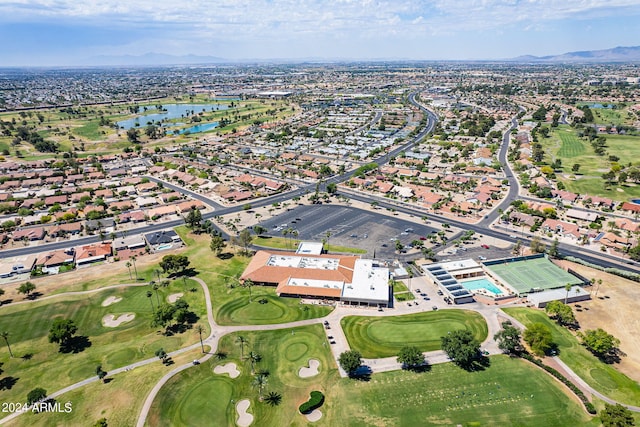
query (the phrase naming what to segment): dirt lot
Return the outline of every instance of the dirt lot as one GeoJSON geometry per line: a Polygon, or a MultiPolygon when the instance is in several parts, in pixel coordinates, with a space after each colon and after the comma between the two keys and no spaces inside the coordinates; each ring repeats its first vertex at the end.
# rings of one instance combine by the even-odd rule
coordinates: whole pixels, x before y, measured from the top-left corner
{"type": "Polygon", "coordinates": [[[620,349],[627,355],[622,357],[621,363],[616,365],[617,369],[636,381],[640,381],[640,341],[637,334],[640,329],[640,312],[638,308],[640,301],[640,283],[636,282],[574,263],[562,261],[562,265],[567,265],[580,274],[588,278],[602,279],[602,283],[599,288],[596,296],[597,282],[592,291],[592,300],[579,303],[580,308],[574,307],[574,311],[579,322],[582,330],[601,328],[621,340],[620,349]]]}

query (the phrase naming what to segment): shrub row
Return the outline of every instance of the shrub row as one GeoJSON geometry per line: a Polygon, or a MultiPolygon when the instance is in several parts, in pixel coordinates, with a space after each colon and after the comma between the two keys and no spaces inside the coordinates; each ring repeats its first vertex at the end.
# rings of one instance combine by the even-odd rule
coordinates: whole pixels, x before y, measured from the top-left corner
{"type": "Polygon", "coordinates": [[[629,271],[611,267],[603,267],[599,265],[591,263],[582,259],[570,256],[566,256],[568,257],[564,257],[565,260],[574,262],[602,271],[635,281],[640,282],[640,274],[629,271]]]}
{"type": "Polygon", "coordinates": [[[312,391],[310,394],[310,399],[299,406],[300,413],[305,414],[310,412],[323,405],[324,399],[324,394],[319,391],[312,391]]]}
{"type": "Polygon", "coordinates": [[[546,365],[540,360],[527,353],[523,353],[521,357],[533,363],[542,368],[559,380],[564,384],[571,389],[574,394],[581,400],[586,410],[591,414],[596,414],[597,412],[593,404],[589,402],[587,398],[583,392],[563,375],[555,369],[551,367],[546,365]]]}

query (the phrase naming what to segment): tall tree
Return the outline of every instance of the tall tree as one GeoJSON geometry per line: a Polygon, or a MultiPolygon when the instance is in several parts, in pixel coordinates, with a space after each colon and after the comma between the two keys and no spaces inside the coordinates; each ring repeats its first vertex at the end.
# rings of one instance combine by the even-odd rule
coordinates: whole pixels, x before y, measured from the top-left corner
{"type": "Polygon", "coordinates": [[[14,356],[11,349],[8,338],[10,334],[9,333],[8,331],[4,331],[0,332],[0,338],[1,336],[4,340],[7,346],[11,358],[15,357],[14,356]]]}
{"type": "Polygon", "coordinates": [[[533,323],[526,328],[523,334],[523,339],[531,348],[536,355],[543,356],[546,352],[550,350],[553,345],[552,334],[550,329],[543,323],[533,323]]]}
{"type": "Polygon", "coordinates": [[[27,405],[31,405],[40,401],[41,401],[46,398],[47,394],[46,390],[42,388],[38,387],[38,388],[33,389],[28,393],[27,398],[27,405]]]}
{"type": "Polygon", "coordinates": [[[153,293],[150,291],[146,291],[146,295],[149,300],[151,305],[152,311],[152,313],[155,309],[153,305],[152,299],[153,293]]]}
{"type": "Polygon", "coordinates": [[[511,324],[511,322],[502,322],[502,329],[494,335],[494,340],[498,342],[498,347],[504,352],[510,354],[519,354],[522,350],[522,346],[520,340],[520,330],[511,324]]]}
{"type": "Polygon", "coordinates": [[[220,255],[226,246],[226,243],[223,237],[219,235],[214,235],[211,237],[210,248],[212,251],[216,256],[220,255]]]}
{"type": "Polygon", "coordinates": [[[125,265],[128,269],[129,277],[130,275],[130,280],[132,280],[131,267],[132,266],[131,262],[127,261],[125,265]]]}
{"type": "Polygon", "coordinates": [[[236,343],[237,341],[240,345],[241,349],[241,360],[244,359],[244,347],[247,343],[248,345],[248,341],[244,336],[240,335],[236,338],[236,343]]]}
{"type": "Polygon", "coordinates": [[[196,325],[195,330],[199,335],[199,337],[201,345],[202,353],[205,353],[205,351],[203,343],[202,335],[204,331],[204,328],[200,324],[196,325]]]}
{"type": "Polygon", "coordinates": [[[581,339],[584,346],[597,356],[601,358],[605,358],[614,354],[618,351],[618,347],[620,343],[620,340],[600,328],[593,330],[587,330],[583,333],[578,333],[578,335],[581,339]]]}
{"type": "Polygon", "coordinates": [[[343,370],[351,377],[353,377],[362,364],[362,358],[361,353],[356,350],[349,350],[351,351],[346,351],[340,354],[338,361],[343,370]]]}
{"type": "Polygon", "coordinates": [[[18,289],[18,293],[24,294],[28,297],[30,297],[33,292],[36,288],[36,285],[29,281],[27,281],[19,286],[18,289]]]}
{"type": "Polygon", "coordinates": [[[635,426],[635,420],[631,411],[618,403],[614,405],[605,402],[604,408],[599,414],[603,427],[630,427],[635,426]]]}
{"type": "Polygon", "coordinates": [[[412,369],[421,366],[425,363],[425,359],[424,355],[417,347],[413,346],[404,346],[400,351],[397,357],[397,362],[402,364],[403,368],[412,369]]]}
{"type": "Polygon", "coordinates": [[[138,280],[137,266],[136,265],[137,256],[133,255],[129,257],[131,258],[130,259],[133,264],[134,269],[135,273],[136,280],[138,280]]]}
{"type": "Polygon", "coordinates": [[[59,343],[61,348],[66,346],[73,337],[77,331],[77,327],[72,319],[63,319],[59,318],[54,320],[49,332],[48,339],[50,343],[59,343]]]}
{"type": "Polygon", "coordinates": [[[258,389],[259,395],[259,400],[262,402],[263,398],[262,394],[265,386],[267,385],[268,379],[267,375],[260,373],[254,377],[254,378],[252,382],[252,386],[258,389]]]}
{"type": "Polygon", "coordinates": [[[252,351],[247,354],[251,364],[251,369],[252,375],[255,371],[255,364],[261,361],[262,357],[259,353],[252,351]]]}
{"type": "Polygon", "coordinates": [[[474,362],[478,360],[481,356],[480,349],[480,344],[474,337],[471,331],[464,329],[455,330],[442,337],[441,338],[442,349],[455,364],[465,369],[472,369],[474,362]]]}

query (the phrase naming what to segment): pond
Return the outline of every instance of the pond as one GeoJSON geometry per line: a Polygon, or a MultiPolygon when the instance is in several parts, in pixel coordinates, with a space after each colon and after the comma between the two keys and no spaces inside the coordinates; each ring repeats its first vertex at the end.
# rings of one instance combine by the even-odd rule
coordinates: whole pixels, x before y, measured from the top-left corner
{"type": "MultiPolygon", "coordinates": [[[[213,111],[220,111],[228,109],[228,104],[162,104],[163,111],[160,111],[153,106],[149,107],[148,114],[142,114],[133,118],[116,122],[119,127],[126,130],[136,127],[145,127],[150,122],[160,124],[164,120],[168,120],[186,117],[192,114],[197,114],[204,111],[210,112],[213,111]]],[[[190,133],[195,133],[198,131],[193,131],[190,133]]]]}

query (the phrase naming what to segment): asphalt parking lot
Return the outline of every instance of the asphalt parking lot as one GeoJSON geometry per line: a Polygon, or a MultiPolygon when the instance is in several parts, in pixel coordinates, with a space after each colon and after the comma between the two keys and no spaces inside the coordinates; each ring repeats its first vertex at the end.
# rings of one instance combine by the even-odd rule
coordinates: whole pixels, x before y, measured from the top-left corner
{"type": "Polygon", "coordinates": [[[289,228],[298,231],[298,238],[303,240],[320,241],[327,238],[327,233],[330,233],[329,244],[361,248],[368,250],[368,255],[373,256],[374,252],[377,258],[394,258],[396,238],[406,247],[413,241],[438,231],[436,228],[371,211],[346,206],[322,204],[324,205],[311,205],[295,206],[273,218],[264,221],[260,224],[267,229],[267,235],[283,237],[282,230],[289,228]]]}

